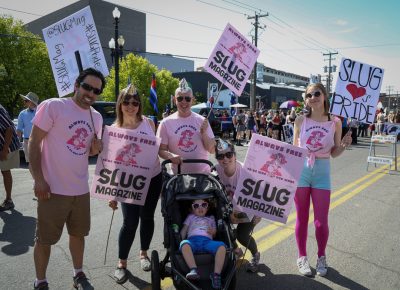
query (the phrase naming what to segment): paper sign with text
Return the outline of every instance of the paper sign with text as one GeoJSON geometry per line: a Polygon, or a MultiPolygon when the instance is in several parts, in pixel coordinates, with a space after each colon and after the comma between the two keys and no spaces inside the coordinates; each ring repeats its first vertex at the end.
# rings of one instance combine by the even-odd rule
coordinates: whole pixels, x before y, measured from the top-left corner
{"type": "Polygon", "coordinates": [[[91,67],[96,69],[102,72],[105,77],[109,74],[103,51],[90,8],[88,5],[87,7],[51,25],[43,30],[44,39],[46,43],[53,72],[59,96],[62,97],[74,91],[74,84],[79,72],[77,61],[75,55],[75,51],[79,51],[83,69],[91,67]]]}
{"type": "Polygon", "coordinates": [[[342,58],[335,89],[331,102],[330,111],[332,114],[348,118],[356,119],[361,122],[370,124],[374,122],[376,107],[378,103],[380,91],[383,79],[384,70],[382,68],[376,67],[346,58],[342,58]]]}
{"type": "Polygon", "coordinates": [[[297,147],[280,141],[256,134],[253,134],[246,157],[233,198],[233,204],[235,209],[264,218],[282,223],[286,223],[289,214],[291,209],[299,178],[302,171],[307,152],[306,149],[297,147]]]}
{"type": "Polygon", "coordinates": [[[98,157],[94,176],[92,182],[90,193],[92,197],[109,200],[114,200],[133,204],[144,205],[158,155],[160,140],[158,137],[135,133],[131,130],[113,127],[105,126],[103,137],[103,149],[101,153],[98,157]]]}
{"type": "Polygon", "coordinates": [[[260,52],[258,48],[249,41],[232,26],[228,23],[224,30],[204,68],[237,95],[240,96],[245,86],[260,52]]]}

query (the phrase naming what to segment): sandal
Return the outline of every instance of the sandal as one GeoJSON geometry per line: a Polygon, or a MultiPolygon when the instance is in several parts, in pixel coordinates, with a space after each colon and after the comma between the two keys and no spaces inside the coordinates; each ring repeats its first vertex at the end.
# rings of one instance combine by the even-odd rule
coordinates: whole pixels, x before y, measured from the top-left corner
{"type": "Polygon", "coordinates": [[[149,258],[147,257],[142,257],[140,260],[141,268],[142,270],[147,272],[151,270],[151,262],[149,258]]]}
{"type": "Polygon", "coordinates": [[[125,283],[128,279],[128,276],[126,268],[118,267],[117,268],[115,271],[114,276],[115,280],[116,278],[116,283],[121,284],[125,283]]]}

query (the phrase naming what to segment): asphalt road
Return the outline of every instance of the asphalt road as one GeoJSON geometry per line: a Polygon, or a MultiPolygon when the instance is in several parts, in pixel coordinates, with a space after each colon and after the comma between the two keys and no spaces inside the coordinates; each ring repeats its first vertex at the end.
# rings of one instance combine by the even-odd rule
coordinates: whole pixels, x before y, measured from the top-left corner
{"type": "MultiPolygon", "coordinates": [[[[361,138],[359,145],[352,146],[340,157],[332,160],[332,179],[333,189],[329,220],[330,224],[330,236],[327,249],[328,273],[325,277],[303,277],[297,272],[296,261],[297,253],[294,236],[295,212],[290,216],[287,225],[278,224],[264,220],[255,228],[254,234],[261,254],[261,263],[258,274],[247,273],[243,268],[239,268],[237,273],[238,279],[237,289],[400,289],[400,171],[389,173],[383,166],[371,167],[366,172],[366,161],[368,154],[369,144],[367,139],[361,138]]],[[[13,197],[16,206],[15,210],[0,213],[0,289],[31,289],[35,275],[33,261],[33,240],[36,218],[36,201],[33,200],[32,181],[27,168],[22,168],[13,171],[14,182],[13,197]]],[[[108,230],[112,212],[104,201],[92,199],[92,229],[86,243],[84,270],[91,280],[96,289],[151,289],[150,273],[140,270],[138,257],[139,251],[137,239],[133,245],[128,266],[132,275],[128,281],[122,286],[115,283],[112,277],[117,261],[117,238],[122,219],[120,210],[116,212],[113,223],[106,263],[104,265],[104,255],[108,230]]],[[[52,289],[72,289],[72,266],[68,248],[68,237],[65,231],[60,242],[53,247],[48,272],[48,279],[52,289]]],[[[165,254],[162,243],[162,219],[159,206],[156,212],[156,229],[150,251],[156,249],[163,258],[165,254]]],[[[315,267],[317,253],[313,222],[310,218],[309,230],[308,251],[311,266],[315,267]]],[[[389,154],[388,145],[378,145],[377,154],[389,154]]],[[[238,158],[243,161],[248,147],[238,147],[238,158]]],[[[164,289],[173,289],[171,280],[164,280],[162,284],[164,289]]],[[[1,196],[5,193],[0,180],[1,196]]],[[[93,173],[94,165],[90,165],[90,172],[93,173]]]]}

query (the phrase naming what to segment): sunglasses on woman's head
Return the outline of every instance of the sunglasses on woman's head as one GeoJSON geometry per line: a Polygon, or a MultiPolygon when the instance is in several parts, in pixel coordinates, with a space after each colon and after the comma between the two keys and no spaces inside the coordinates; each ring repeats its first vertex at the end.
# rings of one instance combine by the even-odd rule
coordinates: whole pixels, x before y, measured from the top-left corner
{"type": "Polygon", "coordinates": [[[312,96],[316,97],[320,97],[321,93],[320,91],[315,91],[317,92],[312,93],[314,94],[308,93],[304,96],[307,98],[312,98],[312,96]]]}
{"type": "Polygon", "coordinates": [[[208,207],[208,203],[206,202],[204,202],[200,204],[198,203],[193,203],[192,206],[193,209],[197,209],[201,207],[203,208],[207,208],[208,207]]]}
{"type": "Polygon", "coordinates": [[[138,107],[140,104],[139,102],[135,101],[124,101],[123,100],[122,105],[127,106],[130,104],[134,106],[134,107],[138,107]]]}
{"type": "Polygon", "coordinates": [[[87,91],[93,91],[94,94],[99,95],[102,93],[102,90],[97,88],[93,87],[90,85],[84,82],[82,82],[81,81],[80,86],[87,91]]]}
{"type": "Polygon", "coordinates": [[[232,152],[228,152],[224,154],[217,154],[216,159],[219,160],[223,160],[224,158],[225,157],[229,159],[233,157],[234,153],[232,152]]]}
{"type": "Polygon", "coordinates": [[[183,100],[184,98],[186,102],[190,102],[191,101],[191,97],[189,96],[178,96],[177,99],[178,102],[182,102],[183,100]]]}

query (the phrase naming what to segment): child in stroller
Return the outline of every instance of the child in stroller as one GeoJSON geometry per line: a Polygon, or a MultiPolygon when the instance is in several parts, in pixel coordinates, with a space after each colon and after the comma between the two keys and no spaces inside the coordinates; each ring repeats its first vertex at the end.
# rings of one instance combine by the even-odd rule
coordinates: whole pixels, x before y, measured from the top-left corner
{"type": "Polygon", "coordinates": [[[217,289],[221,288],[221,273],[225,258],[226,251],[225,244],[220,241],[214,241],[213,238],[216,234],[216,224],[214,216],[207,214],[210,202],[203,199],[195,199],[191,205],[191,212],[184,221],[181,232],[181,236],[183,240],[180,244],[180,249],[186,263],[190,270],[186,275],[186,278],[190,280],[196,280],[200,279],[197,269],[196,263],[193,254],[204,252],[213,254],[215,256],[214,271],[210,276],[213,288],[217,289]]]}

